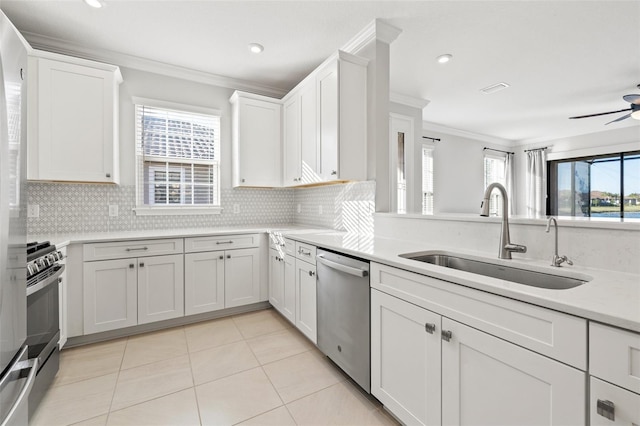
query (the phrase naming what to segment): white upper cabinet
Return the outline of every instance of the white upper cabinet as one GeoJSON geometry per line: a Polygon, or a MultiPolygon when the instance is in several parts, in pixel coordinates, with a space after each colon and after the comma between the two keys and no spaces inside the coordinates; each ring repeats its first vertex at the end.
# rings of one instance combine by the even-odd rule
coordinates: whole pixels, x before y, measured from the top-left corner
{"type": "Polygon", "coordinates": [[[29,60],[28,131],[28,163],[27,176],[30,180],[119,183],[118,114],[119,85],[122,81],[119,67],[45,52],[37,52],[29,60]]]}
{"type": "Polygon", "coordinates": [[[279,100],[253,94],[236,91],[230,99],[232,106],[232,146],[233,168],[233,187],[279,187],[282,183],[281,138],[281,104],[279,100]]]}
{"type": "Polygon", "coordinates": [[[366,86],[367,60],[344,52],[339,52],[330,58],[288,94],[284,101],[284,158],[285,166],[283,186],[294,186],[339,180],[366,180],[366,86]]]}

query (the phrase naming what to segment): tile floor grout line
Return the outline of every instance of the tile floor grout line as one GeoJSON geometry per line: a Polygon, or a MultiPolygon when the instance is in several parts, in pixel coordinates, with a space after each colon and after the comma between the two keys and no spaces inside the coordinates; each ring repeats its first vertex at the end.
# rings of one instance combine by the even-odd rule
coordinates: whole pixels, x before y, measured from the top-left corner
{"type": "Polygon", "coordinates": [[[107,413],[107,417],[105,421],[105,426],[108,425],[109,419],[111,412],[111,410],[115,396],[121,371],[122,371],[122,365],[123,365],[127,347],[129,342],[129,337],[126,337],[124,348],[122,353],[122,357],[120,361],[120,365],[117,372],[116,379],[108,409],[107,413]]]}

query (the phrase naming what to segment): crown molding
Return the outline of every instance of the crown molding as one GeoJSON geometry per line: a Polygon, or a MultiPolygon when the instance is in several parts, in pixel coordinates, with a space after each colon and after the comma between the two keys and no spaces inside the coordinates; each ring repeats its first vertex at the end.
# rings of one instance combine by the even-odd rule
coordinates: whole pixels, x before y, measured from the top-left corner
{"type": "Polygon", "coordinates": [[[120,53],[104,49],[91,49],[66,41],[29,32],[22,32],[24,36],[32,47],[36,49],[67,55],[100,62],[105,62],[123,67],[164,75],[172,77],[236,90],[240,90],[267,96],[281,98],[289,91],[283,89],[254,83],[247,81],[168,64],[139,57],[120,53]]]}
{"type": "Polygon", "coordinates": [[[401,34],[402,30],[387,23],[379,19],[375,19],[339,49],[349,53],[356,54],[372,41],[377,40],[387,44],[391,44],[401,34]]]}
{"type": "Polygon", "coordinates": [[[403,95],[398,93],[390,92],[390,102],[392,102],[415,108],[422,110],[424,108],[429,104],[429,100],[413,97],[407,95],[403,95]]]}
{"type": "Polygon", "coordinates": [[[472,139],[483,142],[495,144],[507,147],[511,147],[514,145],[513,141],[482,134],[471,132],[464,130],[452,128],[431,122],[423,121],[422,126],[422,130],[432,131],[472,139]]]}

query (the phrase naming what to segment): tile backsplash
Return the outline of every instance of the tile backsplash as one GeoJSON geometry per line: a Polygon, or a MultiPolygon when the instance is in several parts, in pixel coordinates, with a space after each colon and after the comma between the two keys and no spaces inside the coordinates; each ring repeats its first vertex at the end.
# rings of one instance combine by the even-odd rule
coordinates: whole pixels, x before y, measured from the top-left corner
{"type": "Polygon", "coordinates": [[[365,230],[373,225],[375,182],[359,182],[300,189],[264,189],[246,188],[221,190],[222,213],[218,215],[136,216],[133,210],[135,206],[135,185],[106,185],[29,182],[27,187],[28,205],[39,205],[39,218],[28,218],[28,235],[51,235],[143,230],[265,225],[283,225],[298,224],[352,231],[365,230]],[[109,216],[109,205],[118,205],[118,216],[109,216]],[[234,205],[238,205],[238,213],[233,213],[234,205]]]}

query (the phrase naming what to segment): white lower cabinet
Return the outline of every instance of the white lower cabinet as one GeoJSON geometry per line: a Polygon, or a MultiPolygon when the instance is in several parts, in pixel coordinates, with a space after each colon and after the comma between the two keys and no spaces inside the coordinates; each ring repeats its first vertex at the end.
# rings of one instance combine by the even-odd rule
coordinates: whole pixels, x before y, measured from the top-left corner
{"type": "Polygon", "coordinates": [[[281,310],[280,311],[290,322],[295,324],[296,312],[296,274],[295,257],[290,255],[285,255],[284,258],[283,294],[281,310]]]}
{"type": "Polygon", "coordinates": [[[185,314],[188,315],[214,311],[224,308],[225,259],[223,250],[216,252],[211,252],[189,253],[185,254],[185,314]]]}
{"type": "MultiPolygon", "coordinates": [[[[371,318],[371,334],[372,394],[382,402],[386,408],[405,424],[443,425],[586,425],[586,372],[484,331],[476,326],[491,322],[506,336],[513,328],[523,325],[517,311],[500,319],[483,307],[497,306],[500,302],[492,297],[482,301],[483,293],[468,289],[459,289],[452,284],[372,263],[371,318]],[[456,311],[462,301],[467,304],[464,312],[456,311]],[[477,292],[478,307],[472,306],[477,292]],[[410,285],[416,296],[406,292],[410,285]],[[460,322],[473,321],[473,327],[460,322]],[[433,306],[433,310],[426,309],[423,305],[433,306]],[[447,315],[455,316],[459,320],[450,319],[447,315]],[[473,311],[480,313],[468,318],[473,311]],[[514,319],[521,323],[514,326],[514,319]]],[[[571,319],[545,318],[546,312],[534,310],[529,318],[537,322],[545,320],[549,331],[564,333],[562,329],[573,326],[571,319]]],[[[581,350],[586,354],[586,342],[581,350]]],[[[529,333],[536,329],[528,328],[529,333]]]]}
{"type": "Polygon", "coordinates": [[[279,311],[282,312],[284,295],[284,258],[278,249],[269,249],[269,301],[271,305],[279,311]]]}
{"type": "Polygon", "coordinates": [[[246,249],[230,250],[225,252],[225,307],[227,308],[260,302],[260,261],[258,248],[250,248],[246,249]]]}
{"type": "Polygon", "coordinates": [[[317,298],[316,294],[317,284],[315,256],[316,256],[316,247],[296,241],[295,246],[295,254],[296,258],[295,263],[295,324],[298,329],[314,343],[317,343],[317,298]]]}
{"type": "Polygon", "coordinates": [[[166,256],[157,256],[138,259],[138,274],[137,278],[138,298],[138,324],[143,324],[180,317],[184,316],[184,263],[182,255],[170,255],[166,256]]]}
{"type": "Polygon", "coordinates": [[[611,384],[592,376],[590,379],[590,424],[593,426],[621,426],[640,425],[640,394],[635,393],[611,384]]]}

